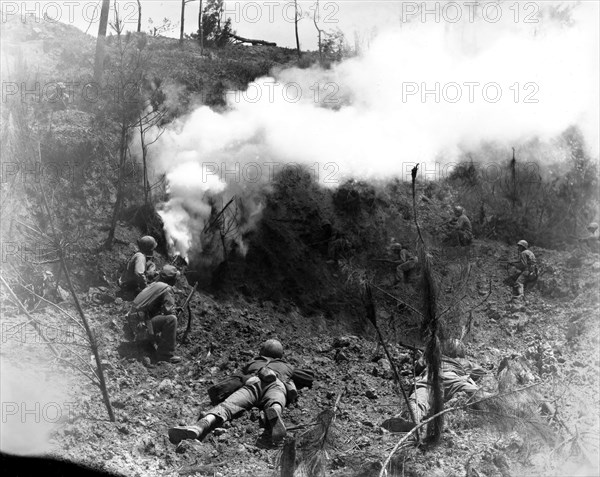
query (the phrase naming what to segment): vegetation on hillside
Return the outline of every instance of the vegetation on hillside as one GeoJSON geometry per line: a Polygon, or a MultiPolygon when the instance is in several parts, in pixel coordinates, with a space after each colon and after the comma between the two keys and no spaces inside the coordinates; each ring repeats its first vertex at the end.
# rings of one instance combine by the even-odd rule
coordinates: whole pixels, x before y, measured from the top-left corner
{"type": "MultiPolygon", "coordinates": [[[[195,320],[190,342],[179,347],[187,361],[173,371],[142,367],[138,355],[121,342],[120,318],[129,306],[114,295],[120,270],[141,232],[157,236],[159,265],[177,260],[169,254],[157,207],[168,195],[165,179],[149,172],[145,154],[163,128],[201,103],[223,112],[225,91],[242,88],[275,67],[327,65],[344,57],[344,40],[338,35],[322,37],[321,51],[297,58],[294,50],[273,47],[233,45],[224,40],[223,26],[208,28],[208,15],[203,45],[138,34],[118,34],[107,37],[103,80],[93,101],[76,88],[93,78],[93,41],[81,32],[61,25],[48,26],[51,37],[39,37],[28,23],[7,24],[7,32],[24,44],[20,53],[4,57],[6,81],[30,86],[43,81],[55,95],[64,81],[68,96],[59,101],[49,93],[25,100],[18,94],[8,96],[1,113],[0,154],[11,161],[3,170],[1,239],[15,259],[1,272],[31,313],[43,313],[50,323],[59,323],[62,311],[47,306],[33,294],[43,293],[54,270],[56,301],[70,307],[58,269],[72,271],[74,303],[81,297],[104,355],[95,358],[97,366],[106,366],[112,401],[122,422],[110,428],[96,422],[71,423],[59,437],[75,454],[82,449],[95,458],[98,438],[122,443],[102,457],[109,468],[149,474],[178,469],[193,472],[198,463],[212,460],[205,472],[270,474],[274,455],[250,443],[257,414],[238,421],[204,447],[195,442],[172,450],[164,440],[164,429],[182,419],[195,420],[206,387],[239,366],[265,337],[278,337],[289,342],[289,356],[295,363],[316,369],[319,384],[301,395],[306,408],[289,409],[293,424],[318,429],[301,435],[309,443],[299,453],[317,474],[364,476],[382,471],[381,463],[398,439],[379,427],[380,418],[401,410],[392,382],[392,360],[405,378],[414,379],[418,353],[406,343],[422,346],[430,338],[427,357],[438,362],[445,342],[496,368],[505,354],[526,355],[535,369],[522,371],[537,393],[489,403],[471,415],[463,395],[452,401],[458,411],[437,427],[434,438],[444,446],[429,448],[426,460],[414,447],[402,446],[389,467],[400,475],[440,475],[429,457],[450,459],[453,452],[466,460],[473,445],[478,449],[478,466],[489,475],[506,475],[503,455],[511,455],[519,469],[530,468],[529,456],[547,457],[556,465],[566,454],[584,459],[588,448],[578,427],[594,432],[584,408],[598,396],[574,393],[598,381],[579,370],[598,366],[591,351],[598,301],[594,293],[599,266],[596,258],[581,251],[575,239],[598,214],[598,163],[586,154],[581,134],[573,126],[556,139],[550,152],[539,142],[515,145],[514,155],[505,145],[485,144],[464,153],[463,161],[442,180],[409,183],[396,178],[374,183],[352,178],[334,188],[324,188],[306,168],[284,167],[261,192],[261,220],[250,221],[245,197],[211,197],[211,215],[203,235],[204,252],[190,256],[190,263],[177,262],[185,273],[177,293],[185,298],[195,281],[202,284],[190,310],[195,320]],[[527,237],[544,268],[528,310],[508,304],[510,293],[500,261],[511,257],[516,239],[527,237]],[[397,284],[388,248],[392,240],[407,244],[426,267],[426,288],[416,277],[397,284]],[[451,204],[463,204],[472,221],[477,242],[470,250],[444,244],[451,204]],[[543,424],[531,418],[543,402],[561,406],[543,424]],[[38,70],[22,58],[34,57],[38,48],[47,53],[38,70]],[[548,426],[567,442],[549,450],[548,426]],[[494,445],[486,430],[508,422],[494,445]],[[392,350],[383,356],[372,323],[392,350]],[[143,144],[141,158],[133,153],[133,142],[143,144]],[[39,247],[32,256],[24,246],[33,241],[39,247]],[[57,248],[65,251],[65,266],[56,254],[57,248]],[[338,439],[337,425],[342,427],[346,440],[338,439]],[[55,240],[45,240],[56,226],[55,240]],[[332,427],[331,439],[321,439],[332,427]]],[[[453,460],[451,472],[469,471],[472,454],[466,464],[453,460]]],[[[490,371],[482,388],[501,390],[490,371]]],[[[100,407],[87,396],[86,411],[100,415],[100,407]]]]}

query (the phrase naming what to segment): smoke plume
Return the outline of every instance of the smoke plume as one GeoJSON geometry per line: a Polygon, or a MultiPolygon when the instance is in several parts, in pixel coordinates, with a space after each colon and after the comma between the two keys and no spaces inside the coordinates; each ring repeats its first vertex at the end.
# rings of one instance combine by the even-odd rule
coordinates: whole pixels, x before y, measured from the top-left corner
{"type": "Polygon", "coordinates": [[[576,6],[541,5],[537,23],[516,22],[505,4],[502,19],[496,23],[477,18],[471,23],[467,18],[455,23],[414,20],[380,33],[360,56],[349,59],[326,70],[316,67],[305,69],[293,68],[273,71],[270,78],[259,78],[244,92],[227,93],[227,111],[218,113],[203,105],[173,123],[161,138],[153,156],[156,170],[167,174],[170,200],[159,208],[172,249],[186,257],[191,247],[199,247],[199,235],[210,214],[209,200],[216,195],[232,196],[234,186],[252,194],[264,187],[287,162],[305,165],[322,184],[333,186],[350,177],[365,179],[408,178],[414,163],[422,163],[421,172],[430,179],[442,177],[461,154],[489,141],[506,146],[508,156],[510,148],[534,139],[547,143],[571,125],[578,125],[586,137],[590,154],[598,155],[598,4],[584,1],[576,6]]]}

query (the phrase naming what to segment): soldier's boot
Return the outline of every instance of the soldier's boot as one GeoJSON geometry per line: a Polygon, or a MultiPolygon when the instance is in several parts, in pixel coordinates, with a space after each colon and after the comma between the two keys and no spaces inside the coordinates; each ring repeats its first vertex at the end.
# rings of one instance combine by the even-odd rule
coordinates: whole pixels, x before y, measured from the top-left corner
{"type": "Polygon", "coordinates": [[[175,445],[179,444],[182,440],[191,439],[203,440],[213,428],[213,424],[206,419],[202,418],[196,426],[177,426],[169,429],[168,434],[170,442],[175,445]]]}
{"type": "Polygon", "coordinates": [[[515,302],[522,302],[524,299],[524,285],[520,283],[516,283],[514,286],[513,291],[512,301],[515,302]]]}
{"type": "Polygon", "coordinates": [[[280,414],[279,408],[274,407],[270,407],[265,410],[265,416],[271,430],[271,438],[274,443],[278,443],[282,441],[287,435],[287,431],[280,414]]]}
{"type": "Polygon", "coordinates": [[[517,283],[516,286],[517,297],[521,297],[522,298],[524,294],[524,284],[522,283],[517,283]]]}

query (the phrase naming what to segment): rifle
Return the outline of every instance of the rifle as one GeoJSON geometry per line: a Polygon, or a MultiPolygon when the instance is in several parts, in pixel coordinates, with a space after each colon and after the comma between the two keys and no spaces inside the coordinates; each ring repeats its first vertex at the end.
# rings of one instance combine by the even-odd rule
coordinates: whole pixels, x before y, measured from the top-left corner
{"type": "Polygon", "coordinates": [[[424,350],[420,348],[410,345],[403,343],[398,341],[397,344],[401,347],[408,349],[414,352],[421,351],[419,352],[424,352],[424,350]]]}
{"type": "Polygon", "coordinates": [[[594,240],[592,239],[600,240],[600,237],[598,236],[590,235],[582,237],[570,234],[567,236],[572,239],[574,239],[580,242],[585,242],[591,239],[594,240]]]}
{"type": "Polygon", "coordinates": [[[186,299],[177,317],[178,320],[184,311],[187,306],[188,314],[188,320],[185,332],[184,333],[181,342],[185,343],[188,335],[191,329],[192,317],[192,313],[190,308],[189,303],[194,293],[197,289],[198,285],[198,281],[197,280],[190,293],[186,299]]]}
{"type": "Polygon", "coordinates": [[[403,264],[401,263],[405,263],[401,261],[397,261],[386,259],[371,259],[371,261],[387,263],[398,265],[403,264]]]}

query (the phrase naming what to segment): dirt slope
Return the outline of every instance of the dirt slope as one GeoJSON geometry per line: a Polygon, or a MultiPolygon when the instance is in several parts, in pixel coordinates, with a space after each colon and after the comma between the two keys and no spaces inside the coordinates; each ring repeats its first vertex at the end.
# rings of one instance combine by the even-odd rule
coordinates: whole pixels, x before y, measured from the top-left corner
{"type": "MultiPolygon", "coordinates": [[[[349,335],[345,324],[317,316],[305,317],[294,307],[284,310],[273,302],[254,303],[241,297],[216,298],[202,292],[194,299],[195,321],[189,342],[177,350],[186,359],[180,365],[160,365],[147,369],[123,342],[120,319],[128,305],[119,301],[106,304],[94,303],[103,295],[93,288],[92,294],[83,295],[86,311],[100,335],[112,401],[117,414],[117,424],[109,423],[97,391],[78,375],[71,375],[71,399],[77,403],[77,412],[53,431],[54,454],[124,475],[171,475],[274,476],[279,450],[270,448],[260,437],[258,411],[249,412],[203,442],[186,442],[177,448],[168,442],[165,429],[179,423],[193,423],[209,405],[205,389],[250,359],[263,339],[276,337],[286,344],[288,358],[295,364],[317,370],[317,380],[313,388],[301,390],[298,404],[286,412],[286,422],[291,426],[312,423],[319,412],[331,407],[342,392],[336,424],[335,446],[329,452],[327,461],[328,475],[377,475],[378,467],[400,436],[380,429],[379,424],[400,410],[388,363],[368,327],[362,336],[349,335]]],[[[541,392],[553,401],[559,417],[571,431],[598,433],[598,321],[598,256],[585,255],[576,269],[569,254],[534,249],[544,264],[543,288],[531,291],[524,311],[509,304],[509,289],[502,284],[505,272],[496,259],[511,252],[499,244],[476,242],[473,248],[474,266],[468,303],[481,301],[481,285],[492,279],[493,295],[475,314],[472,333],[468,338],[467,356],[480,364],[497,366],[502,358],[513,355],[526,356],[532,363],[541,392]]],[[[574,473],[586,462],[576,447],[550,453],[550,448],[519,433],[498,433],[479,424],[464,412],[449,417],[441,445],[422,451],[406,450],[403,454],[404,475],[464,475],[466,462],[484,476],[508,475],[499,463],[506,463],[512,475],[589,475],[574,473]]],[[[388,335],[395,358],[407,375],[411,372],[409,353],[394,344],[394,338],[406,341],[406,333],[391,326],[388,335]]],[[[397,320],[407,311],[399,312],[379,299],[380,322],[397,320]]],[[[4,359],[16,359],[20,346],[3,346],[4,359]]],[[[44,366],[60,374],[61,364],[47,362],[44,366]]],[[[37,315],[51,317],[55,314],[46,308],[37,315]]],[[[557,419],[551,424],[560,432],[557,419]]]]}

